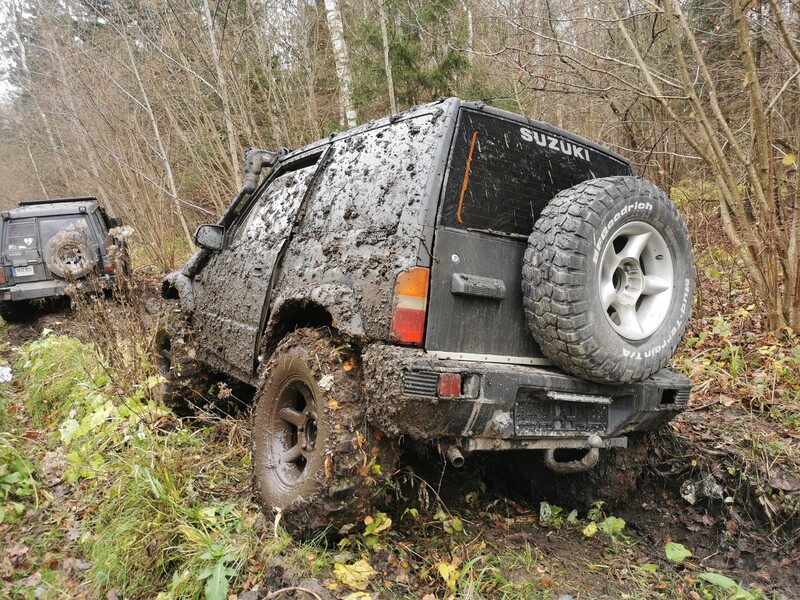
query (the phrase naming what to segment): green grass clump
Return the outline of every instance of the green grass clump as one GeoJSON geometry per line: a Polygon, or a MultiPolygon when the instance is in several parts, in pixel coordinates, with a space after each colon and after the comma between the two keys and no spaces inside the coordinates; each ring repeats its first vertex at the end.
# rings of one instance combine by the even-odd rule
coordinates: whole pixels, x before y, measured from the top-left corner
{"type": "MultiPolygon", "coordinates": [[[[211,600],[227,598],[228,588],[246,572],[258,571],[263,565],[251,565],[259,540],[253,529],[262,518],[249,503],[249,454],[240,434],[221,442],[211,438],[211,429],[184,427],[172,413],[149,397],[150,384],[137,385],[121,381],[119,373],[103,361],[103,354],[93,345],[47,331],[42,337],[25,345],[18,351],[17,370],[25,401],[15,406],[39,427],[37,444],[5,432],[0,440],[0,500],[11,499],[10,509],[21,505],[16,500],[35,494],[39,488],[35,454],[66,457],[57,478],[72,488],[72,494],[85,515],[77,528],[81,532],[71,551],[79,554],[86,565],[85,575],[96,595],[102,596],[110,590],[127,597],[204,598],[211,600]]],[[[46,503],[53,513],[40,515],[44,520],[69,518],[56,513],[55,503],[46,503]]]]}
{"type": "Polygon", "coordinates": [[[166,590],[167,597],[187,597],[226,598],[229,584],[237,578],[253,554],[257,538],[253,531],[254,518],[246,518],[239,503],[222,501],[213,495],[201,492],[203,484],[198,477],[198,465],[193,457],[204,443],[186,430],[179,430],[153,441],[139,441],[123,456],[118,456],[106,468],[111,484],[89,523],[91,533],[81,542],[92,565],[92,573],[100,589],[120,589],[126,596],[143,597],[152,594],[154,590],[166,590]]]}

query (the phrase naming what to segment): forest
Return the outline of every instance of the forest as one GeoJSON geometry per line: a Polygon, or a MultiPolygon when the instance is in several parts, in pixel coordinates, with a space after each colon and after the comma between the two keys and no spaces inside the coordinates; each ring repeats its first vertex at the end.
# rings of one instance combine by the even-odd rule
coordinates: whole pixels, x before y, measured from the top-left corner
{"type": "Polygon", "coordinates": [[[799,598],[800,583],[800,4],[795,0],[597,0],[591,3],[551,0],[7,0],[0,8],[0,209],[9,211],[24,199],[93,196],[131,227],[132,274],[111,299],[72,297],[72,309],[45,307],[25,321],[0,325],[0,362],[13,373],[0,389],[0,596],[15,598],[428,598],[799,598]],[[631,159],[638,173],[664,190],[682,213],[693,241],[697,287],[693,317],[671,368],[690,377],[694,387],[689,409],[647,441],[634,499],[584,510],[531,495],[526,482],[497,483],[492,464],[469,461],[470,475],[407,473],[417,499],[399,512],[379,512],[332,539],[294,540],[259,510],[250,487],[249,415],[237,406],[226,383],[205,379],[206,396],[190,417],[176,414],[161,402],[155,332],[169,309],[159,295],[161,278],[192,256],[196,226],[218,221],[244,183],[243,158],[248,148],[292,149],[423,103],[451,95],[506,110],[571,131],[631,159]]]}

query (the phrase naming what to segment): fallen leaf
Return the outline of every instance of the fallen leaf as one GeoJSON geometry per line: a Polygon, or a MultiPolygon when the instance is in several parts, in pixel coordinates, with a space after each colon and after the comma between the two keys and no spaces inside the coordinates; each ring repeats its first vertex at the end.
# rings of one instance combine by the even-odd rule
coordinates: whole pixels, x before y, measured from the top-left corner
{"type": "Polygon", "coordinates": [[[768,482],[770,486],[781,491],[792,492],[800,489],[800,478],[795,477],[785,472],[777,466],[773,466],[768,482]]]}
{"type": "Polygon", "coordinates": [[[28,553],[29,547],[22,545],[16,545],[11,547],[6,550],[6,555],[9,557],[15,557],[22,556],[28,553]]]}
{"type": "Polygon", "coordinates": [[[334,563],[334,575],[341,583],[357,590],[363,591],[367,588],[369,578],[377,573],[366,560],[362,559],[350,565],[339,563],[334,563]]]}
{"type": "Polygon", "coordinates": [[[28,587],[34,587],[38,586],[42,578],[41,572],[37,571],[29,576],[18,581],[19,584],[28,587]]]}

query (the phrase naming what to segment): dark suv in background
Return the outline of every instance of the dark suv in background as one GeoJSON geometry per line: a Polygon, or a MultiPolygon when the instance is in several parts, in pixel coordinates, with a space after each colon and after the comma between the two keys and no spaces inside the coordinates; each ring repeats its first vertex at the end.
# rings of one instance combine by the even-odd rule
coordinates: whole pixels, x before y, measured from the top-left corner
{"type": "Polygon", "coordinates": [[[18,318],[29,305],[27,301],[65,295],[69,284],[78,283],[92,289],[110,289],[115,283],[114,249],[120,250],[124,240],[115,234],[121,223],[120,219],[110,218],[95,197],[81,197],[27,201],[20,202],[18,208],[2,213],[2,224],[0,228],[0,247],[2,251],[2,269],[0,273],[0,314],[5,318],[18,318]]]}
{"type": "Polygon", "coordinates": [[[396,469],[398,443],[438,449],[454,467],[469,453],[514,451],[560,474],[590,470],[609,448],[625,448],[629,434],[655,429],[687,406],[691,382],[664,367],[680,342],[689,318],[694,288],[693,257],[686,227],[670,199],[652,184],[637,177],[628,159],[565,131],[511,113],[451,98],[362,126],[291,152],[251,150],[246,157],[246,185],[218,224],[199,227],[195,240],[203,249],[163,283],[164,296],[178,298],[187,324],[180,334],[166,332],[158,339],[162,374],[169,379],[180,379],[183,356],[254,387],[253,458],[256,486],[266,510],[277,511],[287,527],[298,534],[351,522],[369,512],[372,502],[389,488],[381,482],[396,469]]]}

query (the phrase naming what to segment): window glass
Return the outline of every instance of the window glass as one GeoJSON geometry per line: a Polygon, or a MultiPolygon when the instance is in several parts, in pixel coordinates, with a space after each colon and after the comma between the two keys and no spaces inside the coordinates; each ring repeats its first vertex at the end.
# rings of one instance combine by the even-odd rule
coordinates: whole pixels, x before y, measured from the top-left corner
{"type": "Polygon", "coordinates": [[[440,224],[449,227],[529,235],[537,218],[549,201],[559,192],[588,179],[617,175],[631,175],[628,164],[578,142],[536,129],[528,125],[465,109],[461,113],[455,142],[451,155],[440,224]]]}
{"type": "Polygon", "coordinates": [[[29,250],[37,248],[37,240],[35,232],[35,223],[33,219],[27,219],[23,220],[14,220],[8,221],[6,230],[5,249],[7,251],[29,250]]]}
{"type": "Polygon", "coordinates": [[[263,192],[258,200],[252,207],[240,227],[237,237],[245,237],[249,239],[257,239],[262,242],[273,241],[285,235],[294,219],[298,206],[317,167],[316,163],[302,168],[286,172],[276,177],[263,192]]]}
{"type": "Polygon", "coordinates": [[[44,217],[38,219],[40,236],[40,242],[43,248],[56,234],[62,231],[74,231],[79,233],[88,238],[89,234],[88,224],[84,215],[67,215],[69,216],[44,217]]]}

